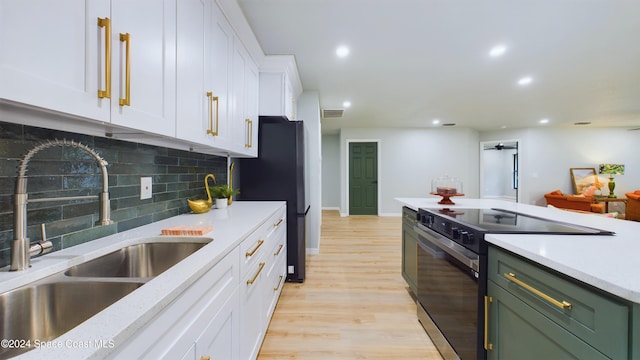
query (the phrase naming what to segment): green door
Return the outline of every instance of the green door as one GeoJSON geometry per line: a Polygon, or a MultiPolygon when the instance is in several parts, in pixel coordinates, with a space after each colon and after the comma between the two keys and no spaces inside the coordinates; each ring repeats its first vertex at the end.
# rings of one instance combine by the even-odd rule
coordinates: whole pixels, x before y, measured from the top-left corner
{"type": "Polygon", "coordinates": [[[352,215],[377,215],[377,194],[378,190],[377,183],[377,143],[373,142],[353,142],[349,144],[349,213],[352,215]]]}

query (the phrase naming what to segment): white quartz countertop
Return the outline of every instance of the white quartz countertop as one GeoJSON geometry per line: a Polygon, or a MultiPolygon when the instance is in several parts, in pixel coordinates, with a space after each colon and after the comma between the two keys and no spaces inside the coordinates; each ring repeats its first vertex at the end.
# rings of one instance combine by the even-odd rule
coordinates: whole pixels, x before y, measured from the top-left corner
{"type": "Polygon", "coordinates": [[[99,239],[32,259],[32,267],[26,271],[10,272],[5,268],[0,270],[0,294],[64,270],[72,266],[98,257],[129,245],[147,241],[152,237],[154,241],[176,241],[176,236],[161,236],[161,230],[168,227],[180,225],[191,226],[198,225],[214,227],[212,231],[198,238],[213,238],[211,242],[183,261],[175,265],[126,296],[58,338],[42,344],[43,345],[16,358],[23,359],[72,359],[103,358],[111,351],[110,347],[123,343],[174,299],[241,242],[279,209],[284,206],[286,202],[248,202],[236,201],[226,209],[214,209],[204,214],[184,214],[99,239]],[[102,346],[96,340],[103,341],[102,346]]]}
{"type": "Polygon", "coordinates": [[[452,198],[456,205],[438,205],[439,197],[431,198],[396,198],[403,205],[415,210],[422,208],[499,208],[536,216],[615,232],[613,236],[576,235],[566,236],[558,235],[488,234],[485,238],[488,242],[612,294],[635,303],[640,303],[640,283],[638,254],[640,254],[640,223],[636,222],[531,205],[497,200],[471,199],[460,197],[452,198]]]}

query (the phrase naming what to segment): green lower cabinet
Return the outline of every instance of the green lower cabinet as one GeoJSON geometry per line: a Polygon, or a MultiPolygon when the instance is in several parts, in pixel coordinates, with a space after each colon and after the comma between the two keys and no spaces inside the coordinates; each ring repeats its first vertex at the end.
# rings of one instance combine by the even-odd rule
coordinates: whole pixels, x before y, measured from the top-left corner
{"type": "Polygon", "coordinates": [[[418,237],[414,229],[417,222],[416,217],[417,212],[409,208],[405,207],[403,208],[402,231],[402,268],[401,272],[403,277],[414,294],[417,294],[417,255],[418,237]]]}
{"type": "Polygon", "coordinates": [[[490,246],[488,254],[488,281],[487,294],[491,301],[487,302],[488,322],[488,340],[493,346],[488,352],[489,359],[517,360],[532,359],[635,359],[632,355],[636,343],[633,339],[634,318],[633,307],[626,301],[539,264],[494,246],[490,246]]]}
{"type": "Polygon", "coordinates": [[[584,360],[595,359],[610,359],[574,335],[558,325],[522,301],[493,282],[488,281],[488,293],[492,300],[488,305],[489,323],[488,341],[492,346],[492,350],[487,351],[487,357],[491,360],[510,360],[514,359],[523,360],[530,360],[551,359],[555,360],[568,359],[584,360]]]}

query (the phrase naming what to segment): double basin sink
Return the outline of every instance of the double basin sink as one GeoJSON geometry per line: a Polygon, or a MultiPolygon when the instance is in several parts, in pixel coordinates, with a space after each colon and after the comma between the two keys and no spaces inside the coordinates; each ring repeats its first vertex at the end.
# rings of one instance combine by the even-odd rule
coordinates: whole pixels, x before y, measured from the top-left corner
{"type": "Polygon", "coordinates": [[[171,242],[148,239],[144,242],[128,246],[94,259],[71,267],[61,272],[13,290],[0,294],[0,313],[3,319],[0,328],[0,339],[10,339],[16,342],[15,346],[4,346],[0,348],[0,359],[10,358],[31,349],[36,343],[55,339],[96,314],[125,296],[203,247],[213,239],[207,238],[184,238],[172,237],[171,242]],[[31,346],[17,346],[28,344],[31,346]]]}

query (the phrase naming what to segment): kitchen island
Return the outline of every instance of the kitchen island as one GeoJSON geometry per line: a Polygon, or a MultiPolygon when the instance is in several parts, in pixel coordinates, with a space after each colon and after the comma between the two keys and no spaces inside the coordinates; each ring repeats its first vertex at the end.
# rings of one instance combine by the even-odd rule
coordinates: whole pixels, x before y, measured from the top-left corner
{"type": "MultiPolygon", "coordinates": [[[[630,359],[637,358],[640,350],[637,332],[640,325],[640,285],[635,274],[637,267],[636,254],[640,247],[638,240],[640,223],[529,205],[492,200],[458,198],[455,205],[446,205],[447,208],[503,209],[543,218],[616,232],[614,236],[576,235],[488,234],[484,237],[489,246],[489,285],[485,302],[485,313],[488,318],[488,331],[485,336],[488,359],[508,358],[517,354],[518,358],[555,357],[564,358],[570,355],[580,358],[613,358],[630,359]],[[525,286],[533,284],[534,289],[539,289],[553,301],[534,293],[525,286]],[[526,285],[518,284],[525,279],[526,285]]],[[[443,208],[436,198],[398,198],[407,209],[429,208],[443,208]]]]}
{"type": "MultiPolygon", "coordinates": [[[[229,352],[228,359],[242,359],[255,358],[282,286],[282,280],[286,270],[286,233],[285,202],[237,202],[225,209],[216,209],[204,214],[184,214],[99,239],[32,259],[32,267],[25,271],[9,272],[7,268],[0,270],[0,294],[59,273],[71,267],[105,255],[127,246],[150,241],[156,242],[187,241],[192,237],[160,236],[162,229],[178,226],[196,226],[214,229],[195,239],[210,241],[207,245],[98,313],[56,338],[38,342],[38,347],[18,357],[26,359],[150,358],[196,358],[196,343],[200,335],[216,335],[215,331],[204,331],[214,326],[226,326],[223,344],[229,352]],[[209,323],[221,313],[216,305],[229,309],[228,316],[217,323],[209,323]],[[243,312],[243,306],[261,310],[256,313],[243,312]],[[266,256],[279,247],[278,256],[266,256]],[[213,295],[224,294],[217,303],[213,295]],[[277,283],[271,284],[272,277],[277,283]]],[[[30,339],[32,344],[38,339],[30,339]]]]}
{"type": "Polygon", "coordinates": [[[518,235],[487,234],[486,241],[497,246],[595,287],[634,303],[640,303],[640,282],[637,277],[638,267],[637,255],[640,251],[640,223],[537,206],[496,200],[456,198],[456,205],[438,205],[439,198],[396,198],[401,204],[415,210],[419,208],[478,208],[483,209],[498,208],[554,220],[616,232],[614,236],[581,236],[518,235]]]}

